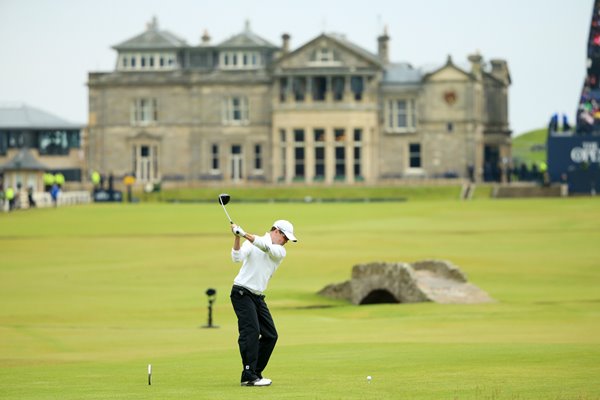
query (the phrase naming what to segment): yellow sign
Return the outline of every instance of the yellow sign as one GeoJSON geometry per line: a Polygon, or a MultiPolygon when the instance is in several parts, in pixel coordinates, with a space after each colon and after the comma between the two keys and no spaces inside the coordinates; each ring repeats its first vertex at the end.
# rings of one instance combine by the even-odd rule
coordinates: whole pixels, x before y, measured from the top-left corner
{"type": "Polygon", "coordinates": [[[130,175],[128,175],[124,177],[123,181],[125,185],[130,186],[134,184],[135,182],[135,177],[130,175]]]}

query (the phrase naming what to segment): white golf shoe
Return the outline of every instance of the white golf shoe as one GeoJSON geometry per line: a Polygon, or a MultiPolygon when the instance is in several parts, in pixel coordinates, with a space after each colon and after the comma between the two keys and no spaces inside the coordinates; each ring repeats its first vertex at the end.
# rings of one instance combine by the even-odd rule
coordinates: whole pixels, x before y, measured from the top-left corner
{"type": "Polygon", "coordinates": [[[259,378],[253,381],[249,381],[241,382],[241,386],[270,386],[273,382],[269,379],[265,378],[259,378]]]}

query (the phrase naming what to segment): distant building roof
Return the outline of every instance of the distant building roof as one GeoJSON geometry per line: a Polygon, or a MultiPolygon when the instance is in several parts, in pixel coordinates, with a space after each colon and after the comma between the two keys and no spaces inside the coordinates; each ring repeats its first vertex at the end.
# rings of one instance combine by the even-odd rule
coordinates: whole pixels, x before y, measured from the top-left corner
{"type": "Polygon", "coordinates": [[[55,128],[59,128],[74,129],[81,128],[81,125],[73,123],[41,110],[24,104],[0,104],[0,129],[19,129],[28,128],[32,129],[55,128]]]}
{"type": "Polygon", "coordinates": [[[164,30],[159,30],[157,18],[155,16],[152,21],[148,24],[145,32],[112,47],[117,50],[133,50],[156,49],[171,49],[184,47],[188,46],[185,40],[180,38],[168,31],[164,30]]]}
{"type": "Polygon", "coordinates": [[[423,72],[419,69],[415,69],[408,63],[393,63],[386,66],[383,79],[383,84],[396,84],[419,83],[421,82],[423,76],[423,72]]]}
{"type": "Polygon", "coordinates": [[[301,52],[306,48],[321,40],[323,37],[333,42],[355,54],[378,66],[383,66],[380,58],[367,50],[351,42],[344,37],[346,36],[336,33],[322,33],[293,51],[286,54],[277,61],[280,62],[284,59],[292,57],[301,52]]]}
{"type": "Polygon", "coordinates": [[[39,162],[31,153],[27,148],[22,148],[16,156],[3,165],[0,165],[0,170],[3,171],[32,170],[39,171],[48,170],[47,166],[39,162]]]}
{"type": "Polygon", "coordinates": [[[340,43],[346,47],[352,50],[356,53],[373,62],[377,64],[381,64],[381,60],[378,56],[371,52],[348,40],[345,35],[337,33],[324,33],[323,35],[340,43]]]}
{"type": "Polygon", "coordinates": [[[240,33],[229,38],[218,45],[218,47],[240,48],[247,47],[267,47],[276,48],[278,47],[257,35],[251,31],[249,21],[246,21],[245,29],[240,33]]]}

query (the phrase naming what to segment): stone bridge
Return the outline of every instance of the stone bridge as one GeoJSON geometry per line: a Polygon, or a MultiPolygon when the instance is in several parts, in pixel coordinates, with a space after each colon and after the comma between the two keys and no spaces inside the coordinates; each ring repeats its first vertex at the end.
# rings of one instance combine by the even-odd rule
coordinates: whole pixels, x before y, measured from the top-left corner
{"type": "Polygon", "coordinates": [[[486,292],[469,283],[461,270],[448,261],[436,260],[425,260],[410,264],[406,263],[390,263],[380,262],[355,265],[352,270],[352,276],[350,280],[342,283],[329,285],[322,289],[319,294],[330,298],[347,300],[356,305],[382,303],[410,303],[431,301],[441,303],[460,303],[464,304],[489,302],[493,301],[486,292]]]}

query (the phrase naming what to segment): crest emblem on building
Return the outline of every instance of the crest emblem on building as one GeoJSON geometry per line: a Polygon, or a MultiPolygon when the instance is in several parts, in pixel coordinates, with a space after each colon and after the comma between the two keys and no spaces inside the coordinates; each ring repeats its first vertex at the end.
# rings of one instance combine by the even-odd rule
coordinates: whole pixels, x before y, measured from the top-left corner
{"type": "Polygon", "coordinates": [[[457,97],[455,92],[453,91],[447,91],[445,92],[444,93],[444,99],[447,104],[451,106],[456,102],[457,97]]]}

